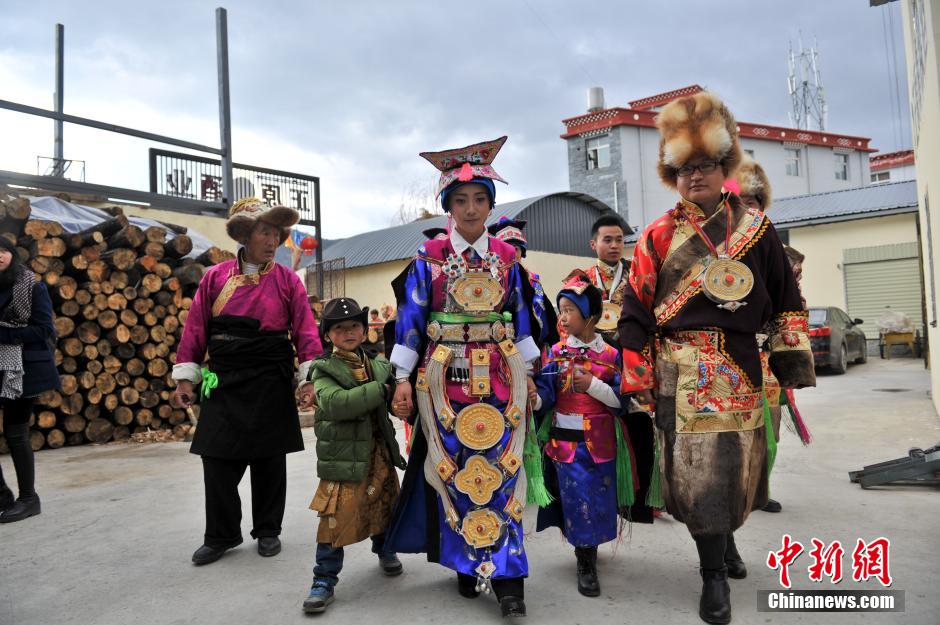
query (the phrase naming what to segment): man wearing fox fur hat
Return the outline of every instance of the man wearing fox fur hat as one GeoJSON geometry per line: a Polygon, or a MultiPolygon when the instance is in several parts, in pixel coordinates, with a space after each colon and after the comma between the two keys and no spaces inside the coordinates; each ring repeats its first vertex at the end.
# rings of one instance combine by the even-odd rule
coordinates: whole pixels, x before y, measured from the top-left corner
{"type": "Polygon", "coordinates": [[[742,564],[728,537],[745,522],[750,511],[766,504],[769,462],[776,448],[772,429],[764,417],[761,362],[755,335],[773,320],[769,364],[784,389],[816,385],[805,310],[776,230],[761,210],[749,208],[722,184],[739,167],[742,156],[735,119],[717,96],[704,92],[673,101],[663,108],[656,121],[661,137],[658,170],[664,184],[679,191],[678,203],[645,229],[635,248],[618,328],[623,354],[622,392],[635,394],[640,403],[655,406],[656,454],[649,503],[664,506],[677,519],[685,523],[697,544],[703,581],[699,616],[709,623],[729,623],[731,618],[728,562],[742,564]]]}

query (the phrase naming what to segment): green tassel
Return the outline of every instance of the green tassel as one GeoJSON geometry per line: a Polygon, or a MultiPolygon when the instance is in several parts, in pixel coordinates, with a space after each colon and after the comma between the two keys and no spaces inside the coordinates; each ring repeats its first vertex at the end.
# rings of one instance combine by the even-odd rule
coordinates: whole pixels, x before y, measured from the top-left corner
{"type": "Polygon", "coordinates": [[[526,474],[527,484],[527,502],[536,504],[540,507],[546,507],[554,500],[545,485],[542,463],[542,449],[538,442],[533,419],[531,413],[528,418],[523,463],[526,474]]]}
{"type": "Polygon", "coordinates": [[[632,467],[630,452],[623,431],[624,426],[620,419],[615,418],[616,446],[616,479],[618,507],[622,509],[632,506],[635,501],[635,491],[633,482],[632,467]]]}
{"type": "Polygon", "coordinates": [[[544,417],[541,425],[537,433],[537,440],[541,448],[550,440],[550,431],[554,417],[554,409],[551,409],[544,417]]]}
{"type": "Polygon", "coordinates": [[[654,459],[646,501],[646,505],[653,508],[663,508],[665,505],[662,492],[660,463],[661,455],[658,434],[654,431],[654,459]]]}
{"type": "Polygon", "coordinates": [[[768,479],[774,465],[777,451],[777,443],[774,435],[769,402],[767,397],[766,390],[764,390],[763,397],[763,417],[765,433],[767,444],[767,459],[768,479]]]}

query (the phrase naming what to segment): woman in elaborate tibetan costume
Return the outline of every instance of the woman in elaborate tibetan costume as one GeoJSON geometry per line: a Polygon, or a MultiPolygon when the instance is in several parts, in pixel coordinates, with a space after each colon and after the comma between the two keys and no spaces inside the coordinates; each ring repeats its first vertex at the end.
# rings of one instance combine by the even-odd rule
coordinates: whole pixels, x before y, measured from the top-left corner
{"type": "Polygon", "coordinates": [[[447,237],[425,241],[409,268],[394,282],[398,304],[395,344],[390,357],[397,381],[392,410],[400,417],[410,416],[416,403],[418,423],[396,517],[387,535],[387,547],[398,552],[426,552],[429,559],[457,572],[459,593],[470,598],[493,587],[504,616],[525,616],[523,590],[528,568],[523,546],[522,513],[529,498],[523,460],[528,424],[528,396],[534,364],[540,356],[533,335],[527,276],[512,246],[488,235],[484,224],[496,200],[494,180],[503,181],[490,165],[506,137],[449,151],[421,154],[441,171],[439,194],[454,223],[447,237]]]}

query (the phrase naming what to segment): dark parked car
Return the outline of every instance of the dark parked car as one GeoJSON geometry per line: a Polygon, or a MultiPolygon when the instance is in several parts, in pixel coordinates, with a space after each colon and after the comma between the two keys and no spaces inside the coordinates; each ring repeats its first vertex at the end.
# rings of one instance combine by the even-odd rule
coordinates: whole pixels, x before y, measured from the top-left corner
{"type": "Polygon", "coordinates": [[[811,346],[817,367],[828,367],[835,373],[844,373],[849,362],[864,363],[867,359],[867,346],[865,333],[857,326],[863,323],[862,319],[851,319],[842,309],[835,307],[815,307],[809,309],[809,322],[811,346]]]}

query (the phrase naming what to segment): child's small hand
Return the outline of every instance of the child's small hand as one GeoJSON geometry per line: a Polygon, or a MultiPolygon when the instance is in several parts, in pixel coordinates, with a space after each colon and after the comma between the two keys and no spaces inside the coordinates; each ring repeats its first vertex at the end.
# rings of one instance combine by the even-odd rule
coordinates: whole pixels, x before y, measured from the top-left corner
{"type": "Polygon", "coordinates": [[[576,366],[573,375],[573,384],[575,392],[586,393],[594,378],[593,374],[585,370],[579,366],[576,366]]]}
{"type": "Polygon", "coordinates": [[[312,409],[315,404],[315,396],[313,383],[308,382],[304,382],[298,390],[298,408],[302,411],[306,411],[312,409]]]}
{"type": "Polygon", "coordinates": [[[400,419],[405,420],[411,415],[414,407],[412,396],[412,388],[409,381],[405,380],[398,383],[397,382],[392,401],[392,413],[400,419]]]}

